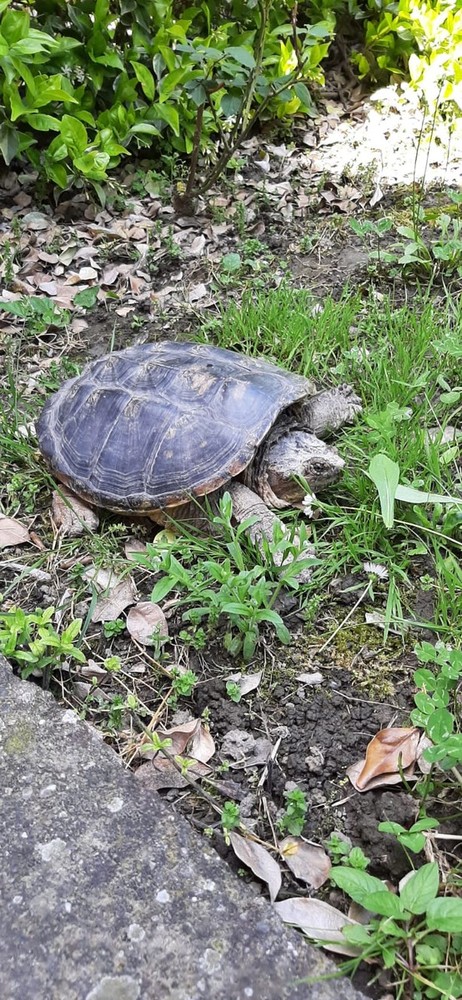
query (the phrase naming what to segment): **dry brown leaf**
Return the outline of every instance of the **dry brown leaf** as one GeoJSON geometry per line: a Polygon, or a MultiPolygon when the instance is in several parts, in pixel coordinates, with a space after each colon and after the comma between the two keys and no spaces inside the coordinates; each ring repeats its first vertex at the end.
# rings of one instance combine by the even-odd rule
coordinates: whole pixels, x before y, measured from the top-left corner
{"type": "Polygon", "coordinates": [[[364,762],[360,771],[356,774],[357,764],[347,770],[347,774],[357,790],[362,791],[368,790],[372,787],[371,782],[381,776],[386,776],[387,780],[383,783],[390,783],[389,778],[397,775],[397,781],[401,780],[399,773],[414,767],[418,752],[418,747],[421,735],[420,731],[415,727],[409,728],[391,727],[380,730],[368,745],[364,762]]]}
{"type": "MultiPolygon", "coordinates": [[[[346,773],[355,790],[359,792],[367,792],[376,788],[399,784],[402,780],[400,773],[385,774],[379,775],[369,781],[365,787],[358,787],[357,780],[365,766],[365,758],[346,768],[346,773]]],[[[414,765],[410,765],[410,767],[403,769],[402,774],[407,782],[412,782],[417,780],[414,771],[414,765]]]]}
{"type": "Polygon", "coordinates": [[[307,883],[310,887],[317,889],[324,884],[329,875],[332,866],[329,856],[322,848],[307,843],[300,838],[288,836],[278,845],[282,852],[285,862],[296,878],[307,883]]]}
{"type": "Polygon", "coordinates": [[[253,841],[246,839],[234,831],[230,831],[229,836],[231,845],[237,857],[247,865],[256,876],[265,882],[268,886],[271,902],[275,901],[280,889],[282,880],[281,871],[277,862],[267,849],[253,841]]]}
{"type": "Polygon", "coordinates": [[[121,582],[121,578],[116,575],[113,570],[107,570],[103,568],[96,569],[93,565],[88,567],[82,578],[91,583],[95,588],[100,593],[116,586],[121,582]]]}
{"type": "Polygon", "coordinates": [[[52,515],[55,525],[61,529],[61,533],[73,538],[84,534],[86,530],[94,531],[98,528],[99,520],[98,514],[82,500],[65,487],[61,487],[59,492],[54,490],[52,498],[52,515]]]}
{"type": "MultiPolygon", "coordinates": [[[[156,758],[141,765],[135,772],[135,777],[139,780],[146,784],[149,789],[158,790],[168,788],[183,788],[188,784],[188,780],[186,776],[180,773],[172,762],[158,753],[156,758]]],[[[194,779],[200,779],[211,772],[211,768],[197,761],[196,763],[188,767],[187,774],[194,779]]]]}
{"type": "Polygon", "coordinates": [[[162,739],[167,737],[171,739],[171,743],[170,752],[175,755],[182,755],[186,750],[188,756],[204,764],[208,762],[215,752],[215,743],[208,729],[200,719],[193,719],[179,726],[164,730],[158,733],[162,739]]]}
{"type": "Polygon", "coordinates": [[[132,638],[143,645],[154,645],[156,638],[160,636],[164,637],[168,637],[168,625],[164,614],[160,606],[150,601],[142,601],[131,608],[127,618],[127,628],[132,638]]]}
{"type": "Polygon", "coordinates": [[[7,517],[0,513],[0,548],[19,545],[31,541],[28,529],[20,522],[15,519],[7,517]]]}
{"type": "Polygon", "coordinates": [[[348,944],[342,934],[342,928],[347,925],[355,925],[356,921],[349,918],[339,910],[324,901],[303,897],[292,897],[274,904],[275,908],[283,922],[299,927],[309,938],[323,942],[323,947],[336,953],[351,956],[359,955],[359,950],[348,944]]]}
{"type": "Polygon", "coordinates": [[[126,576],[105,594],[99,598],[96,604],[91,618],[92,622],[98,622],[115,621],[128,606],[135,600],[136,594],[136,586],[134,581],[131,577],[126,576]]]}

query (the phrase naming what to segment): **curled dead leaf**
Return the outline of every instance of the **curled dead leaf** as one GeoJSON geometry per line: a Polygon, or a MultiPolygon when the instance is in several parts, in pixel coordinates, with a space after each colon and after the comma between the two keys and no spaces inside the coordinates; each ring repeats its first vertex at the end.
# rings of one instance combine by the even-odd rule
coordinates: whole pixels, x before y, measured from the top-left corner
{"type": "Polygon", "coordinates": [[[60,529],[62,534],[72,537],[77,537],[88,531],[96,531],[99,524],[99,518],[96,512],[69,490],[61,486],[59,492],[54,490],[52,498],[52,515],[55,525],[60,529]]]}
{"type": "Polygon", "coordinates": [[[400,772],[404,773],[405,777],[412,777],[413,772],[418,754],[418,750],[421,734],[417,728],[389,727],[378,732],[368,745],[365,759],[348,768],[346,773],[357,791],[366,791],[379,785],[398,783],[401,779],[400,772]]]}
{"type": "Polygon", "coordinates": [[[7,517],[0,513],[0,548],[2,548],[19,545],[31,541],[28,529],[20,522],[15,519],[7,517]]]}
{"type": "Polygon", "coordinates": [[[92,622],[98,622],[115,621],[128,606],[133,603],[136,595],[136,587],[135,583],[131,577],[127,576],[123,580],[119,582],[105,594],[100,597],[97,602],[92,615],[92,622]]]}
{"type": "Polygon", "coordinates": [[[268,850],[261,845],[240,835],[234,831],[230,831],[229,836],[231,845],[237,857],[247,865],[255,875],[267,884],[271,901],[274,902],[280,890],[282,879],[280,867],[268,850]]]}
{"type": "Polygon", "coordinates": [[[316,889],[323,885],[328,877],[332,865],[329,857],[323,848],[312,845],[299,838],[289,836],[279,843],[279,847],[283,855],[285,862],[296,878],[303,881],[311,887],[316,889]]]}
{"type": "Polygon", "coordinates": [[[342,934],[342,928],[347,925],[355,925],[356,921],[349,918],[338,909],[323,901],[304,897],[294,897],[275,903],[274,908],[284,922],[300,928],[309,938],[323,942],[323,947],[336,953],[351,956],[359,955],[359,950],[348,944],[342,934]]]}
{"type": "Polygon", "coordinates": [[[127,628],[132,638],[143,645],[153,645],[158,637],[168,637],[168,625],[164,614],[160,606],[149,601],[140,602],[130,609],[127,618],[127,628]]]}
{"type": "Polygon", "coordinates": [[[215,743],[208,729],[200,719],[192,719],[180,726],[159,730],[160,739],[168,738],[172,741],[169,750],[170,754],[181,755],[187,752],[188,757],[205,764],[215,754],[215,743]]]}

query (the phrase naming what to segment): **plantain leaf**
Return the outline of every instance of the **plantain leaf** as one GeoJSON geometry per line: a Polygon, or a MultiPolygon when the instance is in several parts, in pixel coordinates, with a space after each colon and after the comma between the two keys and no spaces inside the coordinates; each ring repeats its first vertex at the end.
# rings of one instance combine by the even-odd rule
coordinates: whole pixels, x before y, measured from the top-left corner
{"type": "Polygon", "coordinates": [[[387,528],[393,527],[394,521],[394,503],[399,481],[399,465],[391,460],[387,455],[380,453],[371,460],[367,474],[377,488],[379,496],[382,516],[384,523],[387,528]]]}

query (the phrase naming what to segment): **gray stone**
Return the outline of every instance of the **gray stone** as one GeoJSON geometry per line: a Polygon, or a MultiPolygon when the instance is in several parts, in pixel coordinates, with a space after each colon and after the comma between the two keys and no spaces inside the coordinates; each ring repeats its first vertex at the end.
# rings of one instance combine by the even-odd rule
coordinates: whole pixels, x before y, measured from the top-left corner
{"type": "Polygon", "coordinates": [[[294,931],[284,926],[265,898],[237,879],[217,855],[164,800],[138,782],[92,728],[59,705],[33,683],[15,679],[7,663],[0,659],[0,888],[0,1000],[172,1000],[344,1000],[361,1000],[347,980],[300,984],[299,979],[317,977],[332,971],[332,964],[294,931]]]}

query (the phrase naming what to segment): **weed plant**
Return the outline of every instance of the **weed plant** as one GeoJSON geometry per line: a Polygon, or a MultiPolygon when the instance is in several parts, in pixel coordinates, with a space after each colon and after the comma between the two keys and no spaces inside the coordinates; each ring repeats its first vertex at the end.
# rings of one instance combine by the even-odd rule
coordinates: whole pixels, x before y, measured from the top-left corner
{"type": "Polygon", "coordinates": [[[461,306],[449,297],[435,303],[422,294],[409,305],[395,307],[387,295],[371,295],[365,300],[347,292],[338,303],[328,298],[320,308],[306,291],[282,287],[265,295],[247,296],[240,307],[231,304],[219,319],[202,327],[202,339],[265,357],[300,372],[322,385],[351,382],[364,401],[364,414],[351,429],[342,432],[337,444],[347,462],[342,482],[318,499],[318,517],[313,523],[316,551],[322,562],[315,576],[315,587],[326,585],[331,577],[360,568],[368,561],[384,565],[388,575],[387,620],[405,629],[411,622],[410,596],[416,576],[422,576],[422,585],[432,579],[437,607],[432,627],[459,639],[462,634],[461,598],[462,576],[460,565],[462,508],[457,504],[397,504],[393,528],[385,527],[375,486],[366,472],[373,456],[384,455],[398,465],[402,485],[456,499],[461,490],[458,437],[444,443],[443,430],[460,422],[462,391],[460,376],[460,332],[462,319],[461,306]]]}

